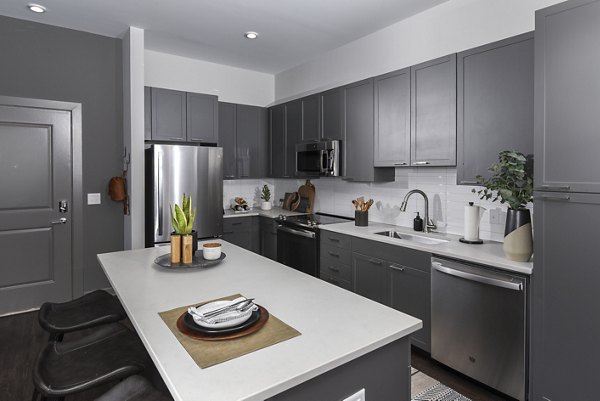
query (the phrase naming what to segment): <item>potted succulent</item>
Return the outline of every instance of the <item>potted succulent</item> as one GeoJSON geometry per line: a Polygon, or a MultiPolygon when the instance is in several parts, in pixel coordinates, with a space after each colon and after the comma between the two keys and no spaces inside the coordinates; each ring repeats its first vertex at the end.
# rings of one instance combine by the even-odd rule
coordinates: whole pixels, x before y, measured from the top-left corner
{"type": "Polygon", "coordinates": [[[499,155],[499,162],[490,166],[489,170],[493,175],[488,179],[477,175],[478,182],[486,188],[479,190],[471,190],[479,195],[480,199],[498,201],[503,204],[507,203],[508,207],[503,248],[507,257],[512,260],[526,262],[531,258],[533,247],[532,231],[530,210],[526,208],[527,204],[533,200],[533,178],[528,168],[527,159],[522,153],[515,151],[501,151],[499,155]]]}
{"type": "Polygon", "coordinates": [[[193,225],[196,215],[196,209],[192,210],[192,201],[191,196],[187,197],[184,192],[182,198],[181,207],[177,204],[170,206],[171,215],[174,232],[171,235],[171,262],[188,264],[192,262],[193,255],[197,249],[197,232],[193,230],[193,225]]]}
{"type": "Polygon", "coordinates": [[[261,196],[262,201],[261,208],[263,210],[269,210],[272,208],[272,204],[270,200],[271,198],[271,192],[267,184],[266,184],[262,187],[261,196]]]}

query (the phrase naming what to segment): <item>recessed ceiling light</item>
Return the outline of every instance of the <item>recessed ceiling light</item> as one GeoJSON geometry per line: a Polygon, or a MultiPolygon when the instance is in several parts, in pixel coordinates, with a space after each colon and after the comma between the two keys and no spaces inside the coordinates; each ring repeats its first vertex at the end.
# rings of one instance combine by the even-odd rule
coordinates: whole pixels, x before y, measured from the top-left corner
{"type": "Polygon", "coordinates": [[[46,12],[46,8],[44,6],[36,4],[30,4],[27,6],[30,11],[37,13],[44,13],[46,12]]]}
{"type": "Polygon", "coordinates": [[[245,38],[250,39],[255,39],[260,35],[257,32],[249,31],[244,34],[244,35],[245,38]]]}

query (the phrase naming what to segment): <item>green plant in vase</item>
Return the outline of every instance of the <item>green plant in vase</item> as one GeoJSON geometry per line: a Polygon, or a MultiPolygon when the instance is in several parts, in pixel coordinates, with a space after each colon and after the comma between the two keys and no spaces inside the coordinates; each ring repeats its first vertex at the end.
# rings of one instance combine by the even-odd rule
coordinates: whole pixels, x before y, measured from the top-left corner
{"type": "Polygon", "coordinates": [[[509,259],[517,261],[528,261],[532,255],[533,246],[530,210],[526,208],[527,204],[533,200],[533,178],[528,169],[527,159],[522,153],[515,151],[503,151],[499,153],[499,162],[491,165],[488,171],[493,174],[488,180],[482,176],[477,176],[478,183],[485,187],[480,190],[473,189],[472,192],[477,193],[481,199],[494,202],[499,200],[501,204],[509,204],[505,228],[505,237],[503,246],[505,253],[509,259]]]}
{"type": "Polygon", "coordinates": [[[261,208],[263,210],[269,210],[273,207],[270,201],[271,197],[271,192],[267,184],[264,184],[262,188],[261,193],[261,197],[262,201],[261,208]]]}
{"type": "Polygon", "coordinates": [[[192,209],[192,201],[191,196],[187,196],[183,193],[181,205],[175,204],[174,206],[170,205],[172,224],[174,232],[171,236],[171,259],[172,263],[178,263],[177,257],[178,253],[182,262],[187,264],[192,262],[193,255],[197,249],[197,238],[193,229],[193,225],[196,217],[196,209],[192,209]]]}

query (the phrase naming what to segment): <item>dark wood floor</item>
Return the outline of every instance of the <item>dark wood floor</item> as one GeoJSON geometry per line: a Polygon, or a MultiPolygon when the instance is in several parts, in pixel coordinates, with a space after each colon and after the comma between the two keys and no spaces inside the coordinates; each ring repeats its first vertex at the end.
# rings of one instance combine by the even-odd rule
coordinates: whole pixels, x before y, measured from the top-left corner
{"type": "Polygon", "coordinates": [[[411,365],[422,372],[474,401],[505,401],[512,399],[502,395],[470,379],[459,373],[452,370],[433,360],[425,353],[413,348],[411,356],[411,365]]]}

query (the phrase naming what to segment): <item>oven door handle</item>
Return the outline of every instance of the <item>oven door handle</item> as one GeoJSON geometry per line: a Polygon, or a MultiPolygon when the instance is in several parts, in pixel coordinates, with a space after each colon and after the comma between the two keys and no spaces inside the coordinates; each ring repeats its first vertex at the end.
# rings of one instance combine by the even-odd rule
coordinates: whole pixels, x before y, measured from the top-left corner
{"type": "Polygon", "coordinates": [[[472,281],[479,282],[485,284],[508,289],[512,290],[521,291],[523,290],[523,283],[504,280],[471,273],[458,270],[447,267],[438,262],[432,262],[432,268],[438,272],[457,277],[472,281]]]}
{"type": "Polygon", "coordinates": [[[284,232],[294,235],[296,235],[312,239],[316,239],[316,233],[309,231],[293,229],[288,227],[283,226],[279,226],[278,229],[284,232]]]}

